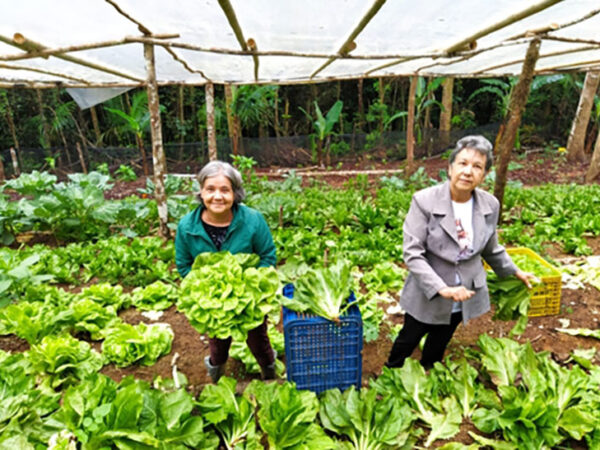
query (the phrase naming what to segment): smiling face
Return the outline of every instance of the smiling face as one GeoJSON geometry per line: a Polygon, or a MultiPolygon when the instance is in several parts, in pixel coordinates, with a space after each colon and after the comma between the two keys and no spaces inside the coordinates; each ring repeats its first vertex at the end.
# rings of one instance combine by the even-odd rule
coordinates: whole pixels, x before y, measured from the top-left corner
{"type": "Polygon", "coordinates": [[[220,218],[231,213],[231,209],[234,203],[234,194],[231,182],[224,174],[218,174],[214,176],[206,178],[201,190],[201,197],[208,213],[215,218],[220,218]]]}
{"type": "Polygon", "coordinates": [[[469,200],[473,190],[483,182],[486,174],[486,156],[478,151],[469,148],[465,148],[457,154],[454,160],[449,167],[450,187],[452,200],[459,202],[464,202],[469,200]]]}

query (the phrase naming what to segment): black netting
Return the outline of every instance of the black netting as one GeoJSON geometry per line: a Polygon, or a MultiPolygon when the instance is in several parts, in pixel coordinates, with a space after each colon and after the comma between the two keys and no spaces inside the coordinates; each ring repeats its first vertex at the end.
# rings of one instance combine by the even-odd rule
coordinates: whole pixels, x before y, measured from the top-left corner
{"type": "MultiPolygon", "coordinates": [[[[316,142],[314,136],[303,136],[272,137],[256,138],[240,138],[238,146],[238,154],[255,159],[259,167],[277,166],[282,167],[294,167],[314,164],[316,153],[316,142]]],[[[332,166],[340,161],[346,161],[368,155],[370,160],[403,160],[406,156],[406,133],[402,131],[390,131],[380,135],[368,134],[349,134],[333,136],[328,142],[331,162],[332,166]]],[[[462,137],[471,134],[483,134],[493,143],[500,124],[491,124],[482,127],[466,130],[455,130],[445,134],[435,129],[425,130],[422,134],[416,133],[415,158],[429,157],[441,154],[453,146],[462,137]]],[[[34,148],[22,148],[18,155],[21,171],[26,172],[48,168],[47,157],[52,156],[61,172],[78,172],[82,170],[78,153],[74,145],[66,150],[57,147],[48,149],[34,148]]],[[[138,148],[112,147],[86,147],[82,151],[87,168],[91,170],[104,163],[112,170],[116,169],[122,164],[129,165],[141,173],[142,159],[138,148]]],[[[181,144],[165,144],[168,172],[195,172],[208,161],[207,141],[181,144]]],[[[217,151],[219,159],[230,161],[233,150],[232,141],[228,138],[219,138],[217,142],[217,151]]],[[[0,150],[7,176],[13,176],[12,158],[9,149],[0,150]]],[[[152,164],[152,146],[148,142],[145,147],[149,168],[152,164]]]]}

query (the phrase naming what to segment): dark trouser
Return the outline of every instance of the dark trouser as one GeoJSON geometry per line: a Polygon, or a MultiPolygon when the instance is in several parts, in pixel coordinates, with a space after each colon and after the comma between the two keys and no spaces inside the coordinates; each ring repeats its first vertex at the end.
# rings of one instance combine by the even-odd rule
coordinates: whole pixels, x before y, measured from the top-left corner
{"type": "Polygon", "coordinates": [[[426,368],[432,367],[434,363],[442,360],[446,348],[452,336],[462,319],[462,312],[456,312],[451,315],[451,324],[429,324],[419,321],[406,312],[403,327],[394,342],[386,367],[401,367],[404,363],[405,359],[410,356],[425,334],[428,334],[422,351],[421,364],[426,368]]]}
{"type": "MultiPolygon", "coordinates": [[[[273,364],[274,360],[273,351],[267,333],[267,321],[265,316],[263,323],[258,327],[248,332],[248,336],[246,342],[250,350],[261,367],[265,367],[273,364]]],[[[230,346],[232,341],[231,337],[225,339],[209,338],[210,361],[213,366],[219,366],[224,364],[227,360],[230,346]]]]}

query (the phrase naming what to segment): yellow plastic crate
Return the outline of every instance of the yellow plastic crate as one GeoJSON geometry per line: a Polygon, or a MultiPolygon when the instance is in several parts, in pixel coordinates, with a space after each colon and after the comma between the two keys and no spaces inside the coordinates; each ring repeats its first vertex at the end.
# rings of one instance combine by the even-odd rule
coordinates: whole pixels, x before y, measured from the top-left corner
{"type": "MultiPolygon", "coordinates": [[[[531,301],[528,316],[531,317],[551,315],[557,315],[560,311],[561,285],[561,274],[555,267],[550,264],[535,252],[528,248],[523,247],[507,248],[508,255],[518,255],[516,254],[526,255],[530,258],[536,260],[542,265],[552,270],[554,275],[540,277],[542,283],[533,287],[531,291],[531,301]]],[[[484,262],[485,269],[489,269],[489,265],[484,262]]]]}

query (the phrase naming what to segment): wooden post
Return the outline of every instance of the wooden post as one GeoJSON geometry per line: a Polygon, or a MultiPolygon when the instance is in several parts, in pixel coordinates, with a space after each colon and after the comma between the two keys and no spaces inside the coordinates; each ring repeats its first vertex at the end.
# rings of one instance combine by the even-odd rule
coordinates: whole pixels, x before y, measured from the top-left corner
{"type": "Polygon", "coordinates": [[[168,225],[168,217],[167,200],[165,191],[164,178],[167,170],[166,161],[163,145],[158,90],[155,67],[154,48],[153,44],[144,44],[144,54],[146,65],[147,77],[147,81],[146,85],[148,98],[148,106],[150,114],[150,122],[152,141],[152,149],[154,176],[155,191],[154,195],[158,210],[159,222],[159,235],[167,240],[170,236],[168,225]]]}
{"type": "Polygon", "coordinates": [[[225,93],[226,115],[227,116],[228,132],[231,143],[233,155],[238,155],[238,145],[237,132],[234,113],[233,112],[233,102],[234,92],[231,84],[225,84],[224,87],[225,93]]]}
{"type": "Polygon", "coordinates": [[[17,155],[15,150],[14,147],[10,147],[10,151],[12,162],[13,168],[13,172],[15,177],[19,177],[20,176],[20,172],[17,155]]]}
{"type": "Polygon", "coordinates": [[[78,142],[76,142],[76,147],[80,162],[83,173],[86,174],[88,173],[87,170],[84,157],[83,154],[80,143],[78,142]]]}
{"type": "Polygon", "coordinates": [[[595,94],[598,88],[600,77],[600,72],[596,71],[589,71],[586,75],[583,88],[580,97],[575,117],[572,124],[566,147],[567,151],[567,159],[570,161],[582,161],[585,157],[584,149],[586,133],[594,101],[595,94]]]}
{"type": "Polygon", "coordinates": [[[585,176],[585,183],[591,183],[594,179],[600,175],[600,129],[595,142],[595,145],[591,161],[585,176]]]}
{"type": "Polygon", "coordinates": [[[500,210],[499,221],[501,221],[502,215],[502,206],[507,174],[508,166],[523,112],[527,101],[531,83],[533,78],[535,66],[539,55],[539,50],[541,42],[539,39],[535,39],[530,42],[518,81],[513,90],[509,102],[507,114],[503,121],[504,127],[501,135],[496,139],[497,147],[495,151],[497,156],[496,175],[494,190],[494,194],[500,203],[500,210]]]}
{"type": "Polygon", "coordinates": [[[92,121],[92,124],[96,140],[95,145],[100,145],[102,140],[102,136],[100,130],[98,118],[97,113],[95,106],[92,106],[89,108],[92,121]]]}
{"type": "Polygon", "coordinates": [[[218,159],[217,152],[215,121],[214,94],[214,86],[212,82],[207,82],[205,86],[206,99],[207,119],[208,152],[209,160],[213,161],[218,159]]]}
{"type": "Polygon", "coordinates": [[[451,121],[452,115],[453,93],[454,78],[448,76],[443,83],[442,106],[442,110],[440,114],[440,141],[441,147],[446,148],[449,146],[450,142],[451,121]]]}
{"type": "Polygon", "coordinates": [[[418,80],[418,76],[411,76],[410,81],[408,104],[408,113],[406,135],[406,154],[407,170],[410,174],[414,165],[414,136],[415,114],[415,103],[416,91],[418,80]]]}

